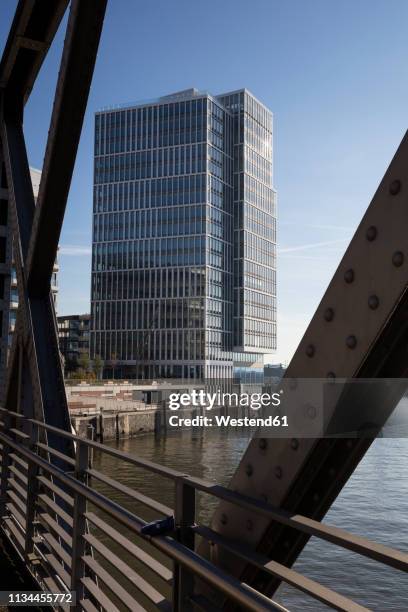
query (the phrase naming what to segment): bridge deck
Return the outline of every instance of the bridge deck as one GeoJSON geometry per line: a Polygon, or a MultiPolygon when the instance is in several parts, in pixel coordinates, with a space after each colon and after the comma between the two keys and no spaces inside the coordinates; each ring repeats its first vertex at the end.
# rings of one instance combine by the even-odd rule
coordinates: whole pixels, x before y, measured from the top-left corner
{"type": "MultiPolygon", "coordinates": [[[[23,562],[17,556],[14,549],[7,540],[6,538],[0,536],[0,591],[33,591],[38,589],[38,587],[32,578],[23,562]]],[[[0,612],[4,612],[16,609],[0,605],[0,612]]],[[[33,606],[26,606],[25,609],[39,612],[41,608],[33,606]]]]}

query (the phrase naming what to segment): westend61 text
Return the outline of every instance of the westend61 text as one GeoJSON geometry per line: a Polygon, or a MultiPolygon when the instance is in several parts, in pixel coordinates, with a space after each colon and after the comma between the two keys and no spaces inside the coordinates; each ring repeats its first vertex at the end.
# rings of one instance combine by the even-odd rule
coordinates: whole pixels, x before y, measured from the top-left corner
{"type": "Polygon", "coordinates": [[[287,416],[270,416],[263,418],[246,417],[236,418],[229,416],[218,416],[210,417],[201,415],[191,418],[186,418],[176,415],[172,415],[169,419],[169,425],[173,427],[244,427],[288,427],[288,421],[287,416]]]}

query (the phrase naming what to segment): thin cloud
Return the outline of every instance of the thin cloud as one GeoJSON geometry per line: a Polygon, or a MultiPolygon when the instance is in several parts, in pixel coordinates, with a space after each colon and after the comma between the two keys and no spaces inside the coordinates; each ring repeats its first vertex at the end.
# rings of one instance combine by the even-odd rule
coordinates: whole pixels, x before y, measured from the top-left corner
{"type": "Polygon", "coordinates": [[[303,223],[291,221],[278,221],[279,225],[284,226],[303,228],[322,230],[333,231],[344,231],[351,232],[355,231],[355,227],[338,225],[334,224],[327,224],[307,223],[303,223]]]}
{"type": "Polygon", "coordinates": [[[87,256],[91,255],[92,251],[91,246],[66,245],[62,245],[59,249],[59,254],[66,256],[87,256]]]}
{"type": "MultiPolygon", "coordinates": [[[[285,260],[289,260],[310,261],[323,264],[321,265],[326,265],[327,261],[320,256],[307,255],[285,254],[284,252],[283,256],[285,260]]],[[[330,249],[325,252],[325,258],[329,253],[331,256],[338,257],[339,249],[330,249]]]]}
{"type": "Polygon", "coordinates": [[[326,224],[310,224],[309,228],[325,230],[342,231],[352,232],[355,231],[355,227],[334,225],[326,224]]]}
{"type": "Polygon", "coordinates": [[[315,249],[323,247],[332,246],[338,244],[343,244],[349,240],[345,239],[337,239],[339,240],[326,241],[294,246],[290,247],[278,248],[278,254],[283,254],[297,252],[302,252],[308,250],[315,249]]]}

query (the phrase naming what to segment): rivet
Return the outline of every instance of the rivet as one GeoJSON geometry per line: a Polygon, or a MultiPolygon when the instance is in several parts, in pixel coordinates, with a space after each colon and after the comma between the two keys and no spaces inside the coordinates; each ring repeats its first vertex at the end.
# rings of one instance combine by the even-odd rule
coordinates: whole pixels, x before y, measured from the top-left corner
{"type": "Polygon", "coordinates": [[[248,464],[246,467],[246,474],[248,477],[252,475],[253,473],[253,468],[251,464],[248,464]]]}
{"type": "Polygon", "coordinates": [[[348,348],[353,349],[355,348],[357,344],[357,340],[355,336],[353,335],[349,335],[346,340],[346,344],[348,348]]]}
{"type": "Polygon", "coordinates": [[[316,493],[312,496],[314,497],[312,498],[315,503],[319,501],[320,497],[318,493],[316,493]]]}
{"type": "Polygon", "coordinates": [[[330,477],[334,477],[336,473],[336,470],[334,468],[330,468],[328,472],[328,473],[330,477]]]}
{"type": "Polygon", "coordinates": [[[289,381],[289,386],[291,390],[293,390],[297,388],[297,380],[295,378],[291,378],[289,381]]]}
{"type": "Polygon", "coordinates": [[[371,242],[375,240],[377,236],[377,229],[375,226],[371,226],[367,229],[366,234],[366,239],[371,242]]]}
{"type": "Polygon", "coordinates": [[[220,519],[222,524],[225,525],[227,524],[228,520],[226,514],[222,514],[220,519]]]}
{"type": "Polygon", "coordinates": [[[309,357],[313,357],[315,353],[315,349],[314,345],[311,344],[307,346],[306,351],[306,355],[309,357]]]}
{"type": "Polygon", "coordinates": [[[392,181],[389,187],[389,191],[391,195],[397,195],[399,192],[401,188],[401,181],[397,179],[393,181],[392,181]]]}
{"type": "Polygon", "coordinates": [[[259,441],[259,447],[261,450],[265,450],[267,447],[267,440],[265,438],[261,438],[259,441]]]}
{"type": "Polygon", "coordinates": [[[307,407],[307,416],[312,419],[316,417],[316,407],[310,404],[307,407]]]}
{"type": "Polygon", "coordinates": [[[299,440],[297,438],[293,438],[291,441],[291,447],[293,450],[297,450],[299,446],[299,440]]]}
{"type": "Polygon", "coordinates": [[[353,282],[354,280],[354,273],[353,269],[348,269],[344,274],[344,278],[345,282],[349,284],[353,282]]]}
{"type": "Polygon", "coordinates": [[[373,294],[374,295],[369,296],[368,301],[368,305],[370,309],[375,310],[378,308],[379,304],[379,300],[378,296],[373,294]]]}
{"type": "Polygon", "coordinates": [[[280,479],[282,476],[283,472],[281,467],[280,466],[276,466],[274,471],[276,478],[280,479]]]}
{"type": "Polygon", "coordinates": [[[332,321],[334,317],[334,312],[333,308],[330,308],[330,307],[325,310],[324,315],[325,320],[328,322],[332,321]]]}
{"type": "Polygon", "coordinates": [[[248,520],[246,524],[248,530],[251,531],[252,531],[253,527],[253,522],[250,520],[248,520]]]}
{"type": "Polygon", "coordinates": [[[334,381],[336,377],[335,373],[331,371],[330,371],[326,374],[326,378],[330,380],[330,381],[334,381]]]}
{"type": "Polygon", "coordinates": [[[401,251],[397,251],[393,254],[392,258],[392,262],[395,267],[401,267],[404,261],[404,255],[401,251]]]}

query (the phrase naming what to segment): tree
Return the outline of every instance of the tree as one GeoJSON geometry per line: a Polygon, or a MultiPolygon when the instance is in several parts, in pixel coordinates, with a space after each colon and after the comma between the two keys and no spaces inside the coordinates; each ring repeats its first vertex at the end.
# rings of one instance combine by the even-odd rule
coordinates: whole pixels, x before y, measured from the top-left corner
{"type": "Polygon", "coordinates": [[[78,360],[78,364],[81,370],[82,369],[87,374],[90,368],[90,359],[88,354],[86,353],[81,353],[81,354],[78,360]]]}
{"type": "Polygon", "coordinates": [[[97,379],[100,380],[103,369],[104,363],[100,355],[95,355],[95,356],[93,364],[93,368],[97,379]]]}

